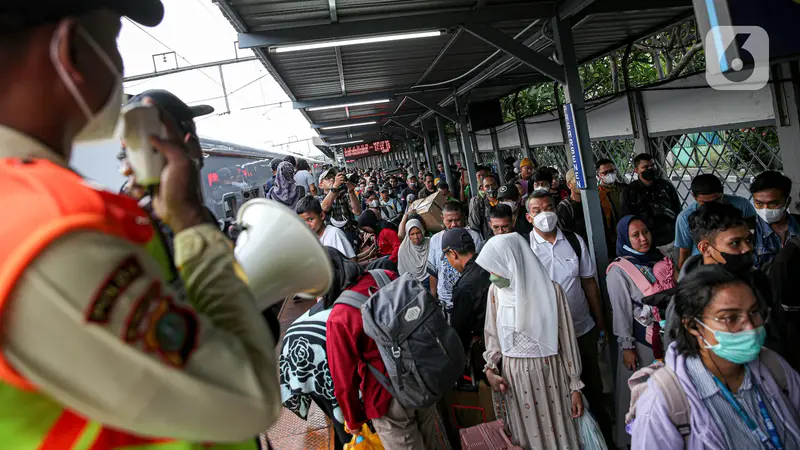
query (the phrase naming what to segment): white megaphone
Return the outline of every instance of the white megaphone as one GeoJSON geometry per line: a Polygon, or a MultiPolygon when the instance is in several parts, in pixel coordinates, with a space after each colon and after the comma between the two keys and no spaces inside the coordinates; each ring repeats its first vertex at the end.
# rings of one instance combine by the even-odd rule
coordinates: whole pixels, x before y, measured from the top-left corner
{"type": "Polygon", "coordinates": [[[315,298],[326,293],[330,287],[333,277],[333,270],[327,253],[315,235],[298,216],[295,212],[278,202],[261,198],[250,200],[242,205],[238,212],[237,223],[242,229],[236,242],[235,255],[248,278],[251,289],[255,295],[257,305],[262,311],[287,297],[298,295],[304,297],[315,298]]]}

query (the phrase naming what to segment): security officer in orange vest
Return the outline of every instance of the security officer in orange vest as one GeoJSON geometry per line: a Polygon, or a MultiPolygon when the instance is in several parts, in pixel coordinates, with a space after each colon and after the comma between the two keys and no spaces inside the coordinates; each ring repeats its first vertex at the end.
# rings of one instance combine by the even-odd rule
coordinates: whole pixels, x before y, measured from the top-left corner
{"type": "Polygon", "coordinates": [[[148,27],[158,24],[164,13],[159,0],[79,0],[44,2],[13,0],[0,6],[0,86],[0,168],[0,210],[5,214],[0,229],[0,446],[14,450],[256,449],[254,437],[277,419],[280,399],[274,343],[237,268],[230,242],[206,217],[198,193],[198,173],[190,163],[173,125],[169,141],[153,139],[154,146],[168,158],[153,208],[175,233],[175,262],[185,283],[186,298],[172,291],[163,278],[160,267],[144,249],[153,237],[152,224],[133,199],[93,188],[67,167],[73,141],[111,137],[122,102],[122,62],[116,43],[123,15],[148,27]]]}

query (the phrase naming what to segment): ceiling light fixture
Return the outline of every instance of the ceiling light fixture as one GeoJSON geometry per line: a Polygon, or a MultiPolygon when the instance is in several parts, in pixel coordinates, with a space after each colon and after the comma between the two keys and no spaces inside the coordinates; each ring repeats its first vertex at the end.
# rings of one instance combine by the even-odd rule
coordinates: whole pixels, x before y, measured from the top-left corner
{"type": "Polygon", "coordinates": [[[362,106],[367,105],[387,103],[392,101],[392,99],[380,99],[377,100],[358,102],[344,104],[340,104],[327,106],[323,106],[307,108],[306,110],[310,112],[317,111],[334,109],[347,107],[362,106]]]}
{"type": "Polygon", "coordinates": [[[349,124],[338,125],[321,127],[322,130],[326,130],[337,129],[353,127],[363,126],[375,124],[378,122],[376,121],[369,121],[367,122],[361,122],[349,124]]]}
{"type": "Polygon", "coordinates": [[[440,36],[445,33],[442,29],[441,30],[427,31],[385,35],[357,38],[345,39],[329,41],[290,45],[273,47],[271,50],[277,53],[282,53],[326,48],[347,46],[365,44],[414,39],[440,36]]]}
{"type": "Polygon", "coordinates": [[[365,141],[363,140],[355,140],[353,141],[344,142],[338,143],[334,143],[328,145],[332,146],[341,146],[345,145],[362,143],[365,141]]]}

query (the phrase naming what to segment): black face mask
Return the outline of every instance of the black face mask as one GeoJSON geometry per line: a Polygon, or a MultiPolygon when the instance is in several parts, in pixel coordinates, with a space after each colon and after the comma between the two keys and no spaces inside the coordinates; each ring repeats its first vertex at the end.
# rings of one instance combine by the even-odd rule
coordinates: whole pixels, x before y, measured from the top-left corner
{"type": "Polygon", "coordinates": [[[733,254],[722,252],[718,250],[718,251],[725,261],[723,265],[727,270],[735,274],[744,275],[749,273],[754,266],[754,255],[753,251],[742,254],[733,254]]]}
{"type": "Polygon", "coordinates": [[[646,181],[652,181],[656,179],[658,174],[656,170],[654,169],[648,169],[644,171],[639,175],[646,181]]]}
{"type": "Polygon", "coordinates": [[[489,188],[491,189],[486,189],[486,196],[490,198],[497,198],[498,191],[496,190],[498,189],[489,188]]]}

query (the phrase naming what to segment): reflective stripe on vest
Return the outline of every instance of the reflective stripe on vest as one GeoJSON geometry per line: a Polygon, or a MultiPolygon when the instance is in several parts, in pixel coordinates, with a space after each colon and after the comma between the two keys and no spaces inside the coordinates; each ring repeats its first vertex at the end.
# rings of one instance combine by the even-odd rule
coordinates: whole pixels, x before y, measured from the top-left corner
{"type": "MultiPolygon", "coordinates": [[[[0,299],[0,319],[16,284],[29,264],[49,245],[60,237],[77,230],[92,230],[116,236],[146,247],[155,234],[148,216],[133,199],[93,188],[71,171],[48,161],[0,158],[0,208],[9,219],[0,223],[0,299]]],[[[15,371],[0,350],[0,448],[22,450],[257,450],[255,438],[243,443],[205,445],[165,439],[147,439],[105,427],[100,423],[88,420],[64,408],[43,394],[15,371]]]]}

